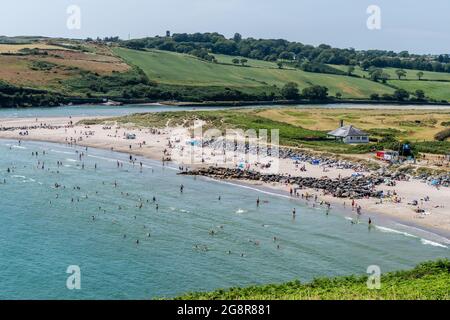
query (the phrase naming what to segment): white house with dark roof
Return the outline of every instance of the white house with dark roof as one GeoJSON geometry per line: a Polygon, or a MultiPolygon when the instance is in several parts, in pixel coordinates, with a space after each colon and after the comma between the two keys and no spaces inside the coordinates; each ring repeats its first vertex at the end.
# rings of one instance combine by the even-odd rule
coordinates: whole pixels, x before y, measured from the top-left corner
{"type": "Polygon", "coordinates": [[[369,143],[369,134],[361,130],[356,128],[351,125],[345,125],[347,126],[342,126],[339,128],[330,132],[328,132],[328,136],[335,137],[333,138],[338,139],[348,144],[369,143]]]}

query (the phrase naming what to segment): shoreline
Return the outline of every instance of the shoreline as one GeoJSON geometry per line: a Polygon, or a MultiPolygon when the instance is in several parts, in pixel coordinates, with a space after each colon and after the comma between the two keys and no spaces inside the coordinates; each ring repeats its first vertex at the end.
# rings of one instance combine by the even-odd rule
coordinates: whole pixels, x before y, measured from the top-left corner
{"type": "MultiPolygon", "coordinates": [[[[320,105],[340,105],[344,104],[355,105],[367,105],[371,106],[384,105],[398,106],[401,110],[403,106],[412,106],[416,107],[422,105],[431,108],[435,106],[440,109],[450,108],[450,102],[446,103],[442,102],[416,101],[400,101],[360,99],[319,100],[318,101],[310,100],[290,100],[262,101],[197,101],[178,101],[156,100],[138,100],[122,101],[122,99],[111,99],[110,101],[118,102],[121,105],[109,105],[101,100],[93,102],[77,103],[70,103],[44,107],[45,108],[52,108],[78,106],[103,106],[120,107],[128,105],[133,106],[139,105],[148,106],[159,106],[186,107],[204,107],[208,106],[215,107],[232,107],[272,106],[284,106],[307,105],[312,105],[316,108],[320,105]]],[[[0,109],[23,109],[44,108],[41,106],[30,106],[2,107],[0,105],[0,109]]],[[[419,108],[410,108],[413,109],[421,109],[419,108]]]]}
{"type": "MultiPolygon", "coordinates": [[[[177,132],[177,128],[170,128],[158,129],[158,133],[151,133],[149,129],[122,126],[114,133],[112,129],[108,130],[103,129],[101,124],[89,126],[77,125],[70,127],[64,127],[70,118],[54,118],[40,119],[39,122],[49,123],[53,126],[63,126],[57,129],[47,129],[43,128],[29,129],[29,135],[21,136],[18,131],[0,131],[0,139],[46,142],[83,147],[89,147],[129,154],[156,161],[161,161],[169,139],[185,135],[186,131],[177,132]],[[127,140],[123,137],[126,132],[136,134],[136,140],[127,140]]],[[[450,213],[444,211],[450,207],[447,199],[450,194],[449,188],[443,187],[437,190],[417,180],[412,181],[398,182],[399,191],[408,188],[419,197],[429,193],[431,199],[429,209],[433,214],[422,216],[412,212],[412,208],[407,206],[406,201],[411,200],[409,196],[402,200],[403,205],[395,205],[386,200],[381,204],[376,204],[374,199],[359,199],[355,201],[363,207],[363,216],[366,217],[370,214],[406,225],[434,233],[450,240],[450,213]],[[445,208],[432,209],[433,205],[440,204],[444,200],[445,208]],[[436,197],[441,198],[434,201],[436,197]]],[[[337,169],[333,168],[323,171],[319,168],[307,164],[307,173],[298,172],[288,159],[281,159],[281,168],[286,173],[292,173],[304,177],[315,177],[319,178],[325,174],[331,178],[335,178],[339,175],[346,176],[351,175],[354,171],[350,169],[337,169]]],[[[346,211],[351,215],[356,213],[351,211],[350,198],[335,198],[330,195],[323,195],[323,190],[305,189],[301,190],[317,195],[319,199],[328,202],[346,211]],[[343,207],[343,201],[347,201],[347,208],[343,207]]],[[[289,187],[285,185],[273,185],[232,179],[231,182],[248,186],[262,190],[279,193],[283,195],[289,195],[289,187]]],[[[12,122],[20,126],[35,124],[35,120],[27,118],[8,119],[8,125],[12,122]]],[[[171,161],[174,166],[185,166],[187,158],[177,157],[174,149],[171,161]]],[[[76,122],[90,117],[73,117],[70,121],[76,122]]],[[[196,166],[190,164],[188,169],[194,169],[206,166],[200,164],[196,166]]],[[[215,179],[219,181],[227,181],[222,179],[215,179]]],[[[0,125],[4,124],[0,118],[0,125]]],[[[395,191],[395,187],[388,189],[395,191]]],[[[293,201],[298,198],[292,197],[293,201]]]]}
{"type": "MultiPolygon", "coordinates": [[[[310,200],[305,200],[298,197],[290,196],[289,192],[284,189],[282,185],[275,186],[265,183],[258,183],[247,180],[231,179],[222,179],[200,175],[197,178],[203,179],[229,185],[236,187],[248,189],[272,196],[282,197],[289,201],[300,203],[305,206],[309,207],[311,203],[316,203],[322,200],[330,202],[332,204],[331,208],[333,213],[343,217],[355,219],[356,212],[348,211],[349,207],[345,206],[338,200],[350,200],[318,194],[318,201],[310,200]],[[352,215],[355,217],[348,217],[352,215]]],[[[373,227],[386,229],[396,233],[407,234],[405,230],[390,229],[392,223],[401,225],[419,232],[410,235],[427,241],[431,241],[422,237],[427,237],[424,233],[432,236],[432,241],[438,241],[438,244],[449,248],[450,242],[450,231],[420,224],[403,219],[394,215],[390,215],[374,210],[365,210],[360,217],[370,218],[374,221],[373,227]],[[377,222],[381,221],[381,224],[374,223],[377,222]]],[[[128,156],[130,153],[125,151],[113,150],[96,146],[84,145],[79,144],[70,146],[69,148],[82,148],[87,147],[107,151],[111,151],[128,156]]],[[[69,146],[67,144],[45,140],[25,139],[21,141],[55,144],[66,147],[69,146]]],[[[179,172],[178,163],[172,161],[163,166],[179,172]]],[[[156,162],[159,160],[143,155],[138,155],[145,159],[156,162]]],[[[313,195],[318,191],[308,188],[302,189],[313,195]]],[[[0,140],[15,142],[15,139],[4,138],[0,136],[0,140]]]]}

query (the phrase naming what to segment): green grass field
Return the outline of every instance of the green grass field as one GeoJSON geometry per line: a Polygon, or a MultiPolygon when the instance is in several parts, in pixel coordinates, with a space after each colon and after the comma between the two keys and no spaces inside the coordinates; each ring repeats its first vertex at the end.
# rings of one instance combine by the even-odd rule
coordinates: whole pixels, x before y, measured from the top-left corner
{"type": "MultiPolygon", "coordinates": [[[[441,81],[450,81],[450,73],[436,72],[422,71],[424,74],[421,79],[423,80],[434,81],[438,80],[441,81]]],[[[406,72],[406,77],[401,79],[412,80],[418,80],[417,73],[421,70],[416,70],[404,69],[406,72]]],[[[392,80],[399,79],[395,73],[396,68],[383,68],[384,71],[390,75],[390,79],[392,80]]],[[[363,70],[359,67],[355,67],[353,74],[360,76],[364,76],[368,77],[369,76],[368,72],[363,70]]],[[[329,65],[342,71],[347,72],[349,66],[341,65],[329,65]]]]}
{"type": "Polygon", "coordinates": [[[446,101],[450,100],[450,82],[433,81],[429,81],[407,80],[409,81],[401,80],[390,80],[389,83],[399,88],[405,89],[409,92],[413,93],[419,89],[423,90],[427,96],[440,101],[445,99],[446,101]]]}
{"type": "Polygon", "coordinates": [[[276,86],[281,87],[288,82],[296,82],[301,89],[313,85],[322,85],[328,87],[330,94],[335,95],[338,91],[345,98],[367,98],[373,93],[393,93],[393,89],[384,85],[364,79],[335,75],[311,73],[289,69],[278,69],[274,63],[248,59],[248,67],[229,65],[234,57],[230,57],[219,55],[217,56],[219,63],[206,62],[189,55],[157,50],[146,51],[139,51],[122,48],[113,48],[114,52],[127,62],[137,66],[143,70],[149,78],[161,84],[189,86],[212,86],[238,88],[245,91],[260,87],[276,86]]]}
{"type": "MultiPolygon", "coordinates": [[[[395,72],[396,68],[384,68],[383,70],[391,77],[387,84],[406,90],[413,94],[416,90],[420,89],[425,92],[426,96],[439,101],[443,100],[450,101],[450,73],[422,71],[423,73],[421,80],[418,79],[417,74],[420,70],[414,70],[404,69],[406,72],[406,77],[399,80],[395,72]]],[[[363,70],[359,67],[356,67],[353,74],[362,77],[370,78],[368,72],[363,70]]],[[[329,65],[337,69],[347,72],[349,66],[337,65],[329,65]]]]}
{"type": "Polygon", "coordinates": [[[369,289],[367,285],[367,276],[352,276],[333,278],[321,278],[306,284],[295,281],[282,284],[275,284],[249,287],[245,288],[234,288],[203,293],[192,293],[176,298],[178,300],[446,300],[450,299],[450,262],[446,260],[438,260],[440,261],[423,263],[411,270],[388,273],[381,276],[381,289],[369,289]]]}

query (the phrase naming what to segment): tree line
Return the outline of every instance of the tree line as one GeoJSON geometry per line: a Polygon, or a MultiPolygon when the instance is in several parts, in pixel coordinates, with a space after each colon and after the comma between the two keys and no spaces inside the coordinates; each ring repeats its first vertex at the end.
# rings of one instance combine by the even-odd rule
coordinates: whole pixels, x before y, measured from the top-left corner
{"type": "Polygon", "coordinates": [[[182,33],[176,33],[171,36],[158,36],[124,41],[120,41],[113,37],[107,39],[108,41],[112,38],[122,46],[137,50],[150,49],[155,49],[192,54],[206,60],[214,61],[214,54],[222,54],[240,56],[247,58],[269,61],[291,61],[301,64],[307,62],[314,64],[330,64],[356,66],[357,65],[367,71],[370,67],[383,68],[389,67],[403,69],[416,69],[425,71],[450,72],[450,58],[449,54],[437,55],[424,55],[412,54],[406,51],[399,52],[380,50],[356,50],[352,48],[342,49],[323,44],[316,46],[309,45],[298,42],[293,42],[282,39],[265,39],[243,38],[238,32],[230,39],[218,33],[196,33],[192,34],[182,33]]]}

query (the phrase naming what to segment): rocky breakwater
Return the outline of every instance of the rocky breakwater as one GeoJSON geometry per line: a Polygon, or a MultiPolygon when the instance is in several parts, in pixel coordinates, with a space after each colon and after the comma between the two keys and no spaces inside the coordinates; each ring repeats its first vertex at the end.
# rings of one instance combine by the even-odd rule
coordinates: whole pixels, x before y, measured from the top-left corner
{"type": "Polygon", "coordinates": [[[384,178],[372,175],[367,177],[361,175],[336,179],[332,179],[325,177],[321,178],[305,177],[295,177],[278,174],[264,174],[254,171],[216,167],[210,167],[208,168],[202,168],[190,171],[178,173],[181,175],[188,175],[205,176],[217,179],[257,181],[268,183],[275,183],[290,184],[296,189],[309,188],[319,190],[323,190],[325,194],[329,194],[341,198],[351,198],[358,199],[366,197],[374,197],[378,198],[382,196],[382,192],[375,190],[375,186],[384,182],[384,178]]]}

